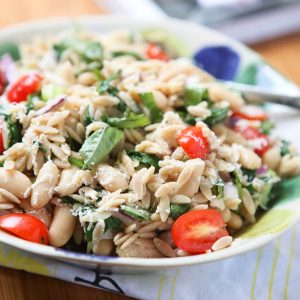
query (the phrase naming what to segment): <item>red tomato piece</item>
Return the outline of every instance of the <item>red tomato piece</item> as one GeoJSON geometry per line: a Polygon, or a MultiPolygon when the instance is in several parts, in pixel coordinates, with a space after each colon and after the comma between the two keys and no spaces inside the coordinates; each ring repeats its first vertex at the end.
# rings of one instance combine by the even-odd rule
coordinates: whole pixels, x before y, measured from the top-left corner
{"type": "Polygon", "coordinates": [[[158,45],[153,43],[149,43],[147,48],[146,50],[146,54],[149,59],[155,59],[164,61],[168,61],[169,60],[169,56],[165,53],[161,46],[158,45]]]}
{"type": "Polygon", "coordinates": [[[237,124],[234,129],[247,139],[253,139],[258,137],[260,133],[258,129],[253,127],[247,126],[240,126],[237,124]]]}
{"type": "Polygon", "coordinates": [[[262,121],[263,121],[269,118],[268,117],[264,110],[257,106],[253,105],[244,105],[240,110],[235,112],[234,115],[244,119],[255,121],[255,120],[262,121]]]}
{"type": "Polygon", "coordinates": [[[12,85],[8,91],[7,96],[8,100],[13,103],[18,103],[24,101],[26,101],[28,96],[33,93],[37,92],[40,88],[40,84],[42,80],[42,76],[36,73],[32,73],[23,76],[16,82],[12,85]]]}
{"type": "Polygon", "coordinates": [[[254,147],[254,151],[260,156],[264,156],[263,155],[268,149],[269,151],[270,146],[270,142],[269,137],[265,134],[259,133],[259,134],[256,138],[252,139],[249,141],[252,146],[254,147]]]}
{"type": "Polygon", "coordinates": [[[0,217],[0,229],[19,237],[25,240],[41,244],[48,244],[49,240],[49,236],[47,227],[42,221],[35,217],[31,215],[20,213],[10,213],[0,217]]]}
{"type": "Polygon", "coordinates": [[[6,77],[3,71],[0,69],[0,95],[2,95],[5,89],[6,84],[7,82],[6,77]]]}
{"type": "Polygon", "coordinates": [[[200,127],[192,126],[194,127],[189,127],[183,130],[180,135],[178,139],[178,142],[190,158],[196,158],[205,159],[209,153],[210,152],[210,148],[208,143],[206,139],[203,134],[202,130],[200,127]]]}
{"type": "Polygon", "coordinates": [[[177,247],[192,254],[199,254],[204,253],[208,250],[210,250],[214,243],[220,238],[228,235],[221,213],[219,211],[211,209],[201,210],[190,211],[180,216],[175,222],[172,227],[172,237],[174,242],[177,247]]]}

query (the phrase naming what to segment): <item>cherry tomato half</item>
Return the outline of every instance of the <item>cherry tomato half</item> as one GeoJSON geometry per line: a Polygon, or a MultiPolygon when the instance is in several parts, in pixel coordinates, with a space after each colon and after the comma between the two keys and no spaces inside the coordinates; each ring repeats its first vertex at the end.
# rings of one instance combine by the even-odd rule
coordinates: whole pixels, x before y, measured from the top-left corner
{"type": "Polygon", "coordinates": [[[190,158],[198,158],[205,159],[209,153],[210,152],[210,148],[208,143],[206,139],[203,134],[202,130],[200,127],[192,126],[194,127],[189,127],[183,130],[180,135],[178,139],[178,142],[190,158]]]}
{"type": "Polygon", "coordinates": [[[205,210],[200,210],[190,211],[180,216],[175,222],[172,227],[172,237],[174,242],[177,247],[192,254],[199,254],[204,253],[208,250],[210,250],[214,243],[220,238],[228,235],[225,225],[220,212],[216,210],[210,209],[205,210]]]}
{"type": "Polygon", "coordinates": [[[147,48],[146,51],[146,56],[150,59],[155,59],[164,61],[168,61],[169,60],[169,56],[165,53],[161,46],[158,45],[153,43],[149,43],[147,48]]]}
{"type": "Polygon", "coordinates": [[[262,133],[256,128],[248,126],[242,126],[236,125],[234,129],[247,139],[254,149],[255,152],[260,156],[262,156],[270,147],[270,141],[268,135],[262,133]]]}
{"type": "Polygon", "coordinates": [[[48,230],[46,226],[42,221],[35,217],[31,215],[20,213],[10,213],[0,217],[0,229],[4,230],[25,240],[37,243],[44,244],[48,244],[49,239],[48,230]]]}
{"type": "Polygon", "coordinates": [[[38,91],[40,89],[40,85],[42,78],[39,74],[35,73],[31,73],[23,76],[16,82],[12,85],[8,91],[7,96],[8,100],[13,103],[18,103],[24,101],[26,101],[28,96],[33,93],[38,91]]]}
{"type": "Polygon", "coordinates": [[[267,119],[268,119],[268,117],[264,110],[257,106],[253,105],[244,105],[240,110],[235,112],[233,115],[238,116],[241,118],[249,120],[254,120],[263,121],[267,119]]]}

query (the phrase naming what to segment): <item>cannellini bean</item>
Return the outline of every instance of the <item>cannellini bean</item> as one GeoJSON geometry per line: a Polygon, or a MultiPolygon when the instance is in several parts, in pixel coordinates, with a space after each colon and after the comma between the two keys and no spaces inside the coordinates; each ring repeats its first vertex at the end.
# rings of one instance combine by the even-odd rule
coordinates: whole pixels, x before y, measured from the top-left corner
{"type": "Polygon", "coordinates": [[[71,166],[73,167],[63,170],[60,176],[59,182],[55,190],[57,192],[62,196],[69,195],[75,193],[79,188],[82,184],[82,179],[80,175],[80,173],[81,173],[85,172],[81,170],[74,166],[71,166]]]}
{"type": "Polygon", "coordinates": [[[263,163],[269,167],[270,168],[274,170],[276,170],[278,167],[280,163],[281,159],[280,151],[279,147],[274,146],[265,153],[264,154],[262,158],[263,158],[263,163]]]}
{"type": "Polygon", "coordinates": [[[74,231],[76,223],[76,219],[72,214],[69,206],[56,206],[54,210],[54,213],[53,220],[50,226],[49,231],[49,241],[50,245],[57,247],[61,247],[67,243],[71,237],[74,231]]]}
{"type": "Polygon", "coordinates": [[[107,256],[108,255],[112,252],[114,244],[112,239],[102,239],[104,240],[100,240],[93,248],[93,253],[99,255],[107,256]]]}
{"type": "Polygon", "coordinates": [[[231,213],[231,218],[227,223],[227,225],[229,228],[236,229],[236,230],[241,228],[243,224],[243,222],[241,218],[241,217],[234,213],[231,213]]]}
{"type": "Polygon", "coordinates": [[[113,192],[120,189],[124,190],[128,187],[128,183],[126,179],[126,175],[124,174],[120,171],[106,164],[100,164],[97,170],[96,178],[100,185],[104,187],[107,191],[113,192]]]}
{"type": "Polygon", "coordinates": [[[27,193],[30,193],[31,182],[29,178],[27,176],[20,172],[16,170],[7,170],[3,168],[0,168],[0,188],[2,188],[6,190],[14,195],[18,198],[24,199],[25,198],[27,193]]]}
{"type": "Polygon", "coordinates": [[[262,162],[260,157],[252,150],[248,148],[241,146],[240,149],[240,154],[239,163],[244,167],[248,169],[253,170],[258,169],[261,165],[262,162]]]}
{"type": "Polygon", "coordinates": [[[59,171],[55,164],[53,162],[49,161],[48,162],[44,164],[40,171],[34,184],[32,189],[31,202],[31,206],[36,209],[43,207],[49,202],[55,192],[54,189],[58,181],[59,175],[59,171]]]}

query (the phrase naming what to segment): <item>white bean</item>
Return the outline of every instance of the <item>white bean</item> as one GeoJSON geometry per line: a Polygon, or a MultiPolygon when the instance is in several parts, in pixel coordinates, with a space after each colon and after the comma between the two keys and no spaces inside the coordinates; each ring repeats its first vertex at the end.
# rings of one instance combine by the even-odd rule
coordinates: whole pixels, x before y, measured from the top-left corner
{"type": "Polygon", "coordinates": [[[253,170],[258,169],[261,165],[262,162],[260,157],[252,150],[241,146],[240,150],[240,154],[239,163],[244,167],[248,169],[253,170]]]}
{"type": "Polygon", "coordinates": [[[54,193],[54,189],[58,181],[59,175],[59,171],[55,164],[53,162],[49,161],[48,162],[44,164],[39,173],[37,177],[36,181],[33,185],[31,199],[31,206],[36,209],[44,207],[51,199],[54,193]]]}
{"type": "Polygon", "coordinates": [[[119,189],[125,190],[128,186],[127,180],[126,179],[126,175],[120,171],[110,166],[105,164],[101,164],[98,168],[96,177],[98,182],[102,186],[107,190],[111,192],[113,192],[119,189]]]}
{"type": "Polygon", "coordinates": [[[57,247],[61,247],[67,243],[71,237],[74,231],[76,223],[76,219],[72,214],[69,206],[56,206],[54,210],[54,213],[53,220],[50,226],[49,231],[49,241],[50,245],[57,247]]]}
{"type": "Polygon", "coordinates": [[[26,192],[30,192],[31,182],[29,178],[27,176],[20,172],[16,170],[7,170],[3,168],[0,168],[0,188],[3,188],[17,197],[22,199],[26,198],[26,192]]]}
{"type": "Polygon", "coordinates": [[[280,151],[279,147],[277,147],[275,146],[268,150],[263,156],[263,163],[269,167],[270,168],[274,170],[276,170],[278,167],[280,163],[281,159],[280,151]]]}
{"type": "Polygon", "coordinates": [[[54,189],[62,196],[64,196],[69,195],[75,193],[82,184],[82,179],[78,176],[81,171],[77,167],[73,167],[66,169],[63,170],[60,177],[59,182],[56,188],[54,189]]]}

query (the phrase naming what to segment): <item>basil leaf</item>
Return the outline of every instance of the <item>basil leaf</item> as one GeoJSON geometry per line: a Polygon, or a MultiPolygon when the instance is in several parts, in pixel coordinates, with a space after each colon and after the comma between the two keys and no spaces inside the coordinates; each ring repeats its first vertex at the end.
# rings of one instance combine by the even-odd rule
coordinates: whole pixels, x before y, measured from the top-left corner
{"type": "Polygon", "coordinates": [[[268,135],[272,132],[271,131],[275,126],[275,125],[272,121],[268,120],[266,120],[262,122],[259,129],[261,133],[263,133],[268,135]]]}
{"type": "Polygon", "coordinates": [[[20,53],[18,45],[15,44],[10,42],[0,43],[0,57],[6,54],[9,54],[15,61],[20,59],[20,53]]]}
{"type": "Polygon", "coordinates": [[[114,51],[111,53],[113,58],[121,56],[131,56],[135,58],[137,60],[143,60],[145,59],[138,54],[132,51],[114,51]]]}
{"type": "Polygon", "coordinates": [[[87,138],[79,151],[82,156],[83,156],[84,160],[84,164],[83,169],[90,169],[104,160],[107,156],[114,148],[123,138],[124,136],[123,132],[115,128],[111,127],[108,127],[94,132],[91,136],[87,138]]]}
{"type": "Polygon", "coordinates": [[[111,95],[116,96],[118,93],[119,92],[117,88],[112,86],[111,84],[112,82],[113,81],[120,78],[121,74],[121,71],[120,71],[115,74],[111,76],[105,80],[101,82],[99,86],[97,88],[97,92],[101,95],[107,93],[111,95]]]}
{"type": "Polygon", "coordinates": [[[8,131],[9,147],[10,147],[15,144],[22,141],[22,126],[17,119],[15,122],[14,122],[11,115],[7,115],[5,118],[6,123],[7,125],[8,131]]]}
{"type": "Polygon", "coordinates": [[[122,118],[112,117],[104,117],[103,120],[111,126],[119,128],[136,128],[143,127],[151,123],[150,122],[150,121],[145,114],[136,114],[128,110],[126,110],[122,118]]]}
{"type": "Polygon", "coordinates": [[[154,166],[155,168],[155,170],[159,170],[159,158],[155,157],[157,156],[147,154],[145,153],[139,152],[132,150],[127,150],[127,153],[129,157],[133,160],[135,160],[139,161],[140,164],[149,168],[149,167],[154,166]]]}
{"type": "Polygon", "coordinates": [[[196,105],[203,101],[208,101],[209,99],[208,90],[204,88],[196,87],[190,87],[186,89],[183,97],[185,105],[188,106],[192,105],[196,105]]]}
{"type": "Polygon", "coordinates": [[[211,111],[211,116],[210,116],[204,120],[205,123],[211,127],[212,126],[218,123],[220,123],[224,121],[224,119],[226,119],[229,109],[226,107],[224,108],[212,108],[211,111]]]}
{"type": "Polygon", "coordinates": [[[280,149],[280,153],[282,157],[288,154],[290,154],[289,145],[290,147],[290,142],[286,141],[287,140],[282,140],[281,142],[280,149]]]}
{"type": "Polygon", "coordinates": [[[120,208],[120,210],[129,216],[130,216],[138,220],[142,221],[146,221],[150,219],[150,212],[137,206],[121,205],[120,208]]]}
{"type": "Polygon", "coordinates": [[[84,165],[84,163],[83,159],[80,159],[70,156],[69,155],[68,160],[70,163],[71,164],[78,167],[82,169],[84,165]]]}
{"type": "Polygon", "coordinates": [[[188,203],[182,204],[178,204],[172,203],[170,206],[170,217],[174,220],[175,220],[180,216],[190,210],[190,204],[188,203]]]}
{"type": "Polygon", "coordinates": [[[87,106],[84,113],[83,118],[83,122],[85,127],[92,123],[93,121],[93,119],[90,113],[90,108],[91,107],[87,106]]]}
{"type": "Polygon", "coordinates": [[[118,218],[111,216],[110,217],[104,220],[105,224],[105,231],[109,230],[109,229],[113,231],[120,231],[122,228],[122,223],[118,218]]]}
{"type": "Polygon", "coordinates": [[[144,105],[149,111],[151,122],[156,123],[161,121],[163,116],[163,112],[161,110],[157,105],[154,98],[153,93],[150,92],[139,94],[144,105]]]}

